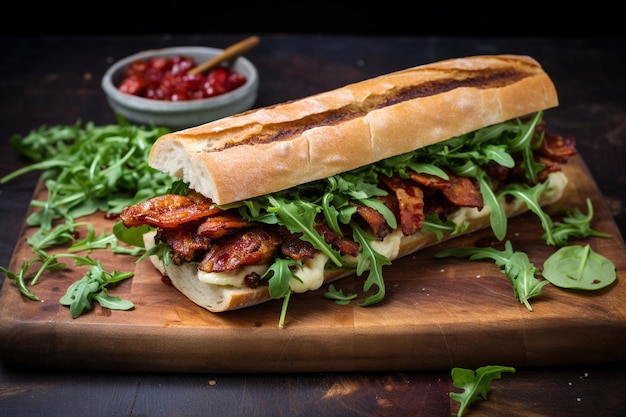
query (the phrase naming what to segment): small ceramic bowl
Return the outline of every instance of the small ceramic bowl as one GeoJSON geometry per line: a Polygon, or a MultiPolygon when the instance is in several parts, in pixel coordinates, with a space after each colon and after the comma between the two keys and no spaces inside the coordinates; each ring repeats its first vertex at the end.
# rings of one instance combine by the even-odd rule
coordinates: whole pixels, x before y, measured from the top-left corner
{"type": "Polygon", "coordinates": [[[203,99],[173,102],[145,98],[121,92],[118,87],[125,75],[126,71],[132,62],[151,57],[161,57],[186,56],[191,57],[195,60],[196,64],[200,64],[222,52],[222,49],[203,47],[185,46],[143,51],[120,60],[113,64],[106,72],[102,79],[101,85],[107,97],[108,102],[112,109],[130,122],[146,125],[153,124],[160,127],[165,127],[176,130],[195,126],[248,110],[253,106],[256,100],[259,81],[258,73],[255,67],[249,60],[242,56],[238,57],[234,63],[233,69],[247,78],[246,82],[235,90],[213,97],[203,99]]]}

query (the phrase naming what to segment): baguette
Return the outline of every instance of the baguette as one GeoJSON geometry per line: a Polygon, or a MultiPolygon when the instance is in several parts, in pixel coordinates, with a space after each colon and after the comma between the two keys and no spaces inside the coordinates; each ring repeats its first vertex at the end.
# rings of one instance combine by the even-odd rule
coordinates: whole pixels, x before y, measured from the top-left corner
{"type": "MultiPolygon", "coordinates": [[[[555,86],[536,60],[527,56],[501,55],[458,58],[399,71],[298,100],[254,110],[162,136],[152,147],[149,159],[150,166],[181,179],[192,189],[225,210],[241,207],[242,201],[286,190],[417,150],[487,127],[538,113],[558,105],[555,86]]],[[[248,286],[244,280],[252,271],[261,276],[270,266],[266,264],[244,266],[233,271],[204,273],[194,262],[165,263],[154,254],[150,259],[156,268],[169,278],[174,286],[196,304],[212,312],[221,312],[249,307],[272,299],[267,285],[248,286]]],[[[380,241],[369,242],[375,250],[391,261],[442,241],[490,226],[491,207],[460,207],[445,216],[459,228],[442,236],[426,230],[406,233],[399,226],[380,241]]],[[[304,261],[289,282],[291,293],[318,289],[324,284],[355,273],[354,269],[333,267],[322,252],[304,261]]],[[[539,199],[540,205],[549,205],[560,198],[567,184],[567,178],[560,168],[552,166],[547,177],[547,185],[539,199]]],[[[124,223],[128,228],[150,217],[149,205],[139,205],[121,214],[124,223]]],[[[508,219],[529,210],[521,200],[508,201],[499,196],[499,204],[508,219]]],[[[145,247],[155,246],[155,233],[144,235],[145,247]]],[[[352,258],[344,265],[355,265],[356,258],[352,258]]],[[[166,213],[169,207],[159,207],[166,213]]]]}
{"type": "Polygon", "coordinates": [[[148,162],[154,168],[182,179],[192,188],[221,205],[275,192],[327,177],[423,147],[494,124],[556,106],[558,102],[555,86],[536,60],[526,56],[500,55],[453,59],[399,71],[298,100],[254,110],[163,136],[153,145],[148,162]]]}

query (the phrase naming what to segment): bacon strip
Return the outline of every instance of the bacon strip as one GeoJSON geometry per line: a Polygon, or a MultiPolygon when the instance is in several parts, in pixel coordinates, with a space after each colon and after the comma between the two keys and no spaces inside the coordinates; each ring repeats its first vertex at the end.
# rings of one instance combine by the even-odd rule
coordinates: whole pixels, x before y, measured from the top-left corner
{"type": "Polygon", "coordinates": [[[400,223],[403,234],[407,236],[416,233],[422,228],[424,219],[424,194],[420,186],[413,183],[409,180],[404,180],[397,176],[388,177],[380,176],[382,182],[390,188],[395,193],[399,203],[400,215],[400,223]]]}
{"type": "Polygon", "coordinates": [[[145,224],[156,227],[165,228],[174,228],[184,223],[220,213],[222,210],[214,206],[210,199],[202,197],[199,194],[195,193],[188,196],[173,194],[169,194],[152,198],[138,204],[124,208],[120,214],[120,218],[126,227],[136,227],[145,224]]]}
{"type": "Polygon", "coordinates": [[[248,230],[244,230],[238,233],[226,236],[221,239],[214,241],[197,268],[206,272],[219,272],[232,271],[247,265],[256,265],[268,263],[273,259],[278,247],[282,242],[280,235],[275,229],[259,227],[248,230]]]}
{"type": "Polygon", "coordinates": [[[282,254],[291,258],[295,260],[302,260],[308,258],[313,258],[316,253],[316,250],[311,243],[300,239],[300,234],[293,234],[286,232],[284,238],[285,238],[284,242],[280,245],[280,250],[282,254]]]}
{"type": "Polygon", "coordinates": [[[407,170],[408,177],[417,183],[429,188],[434,188],[443,190],[450,187],[450,181],[435,175],[423,173],[418,173],[412,170],[407,170]]]}
{"type": "Polygon", "coordinates": [[[554,134],[550,134],[546,132],[545,134],[539,150],[539,154],[548,157],[550,160],[561,163],[565,163],[568,158],[576,154],[575,143],[574,138],[570,136],[566,137],[554,134]]]}
{"type": "Polygon", "coordinates": [[[358,256],[360,245],[352,239],[345,236],[341,236],[336,233],[329,228],[326,224],[319,224],[315,226],[316,231],[324,238],[325,242],[331,245],[334,249],[339,250],[341,254],[346,254],[354,256],[358,256]]]}
{"type": "Polygon", "coordinates": [[[391,229],[387,223],[384,217],[381,213],[374,209],[365,205],[354,202],[350,202],[350,206],[351,205],[357,208],[357,212],[366,222],[370,228],[372,233],[379,238],[383,238],[390,233],[391,229]]]}
{"type": "Polygon", "coordinates": [[[470,178],[450,175],[450,187],[443,189],[444,196],[452,203],[458,206],[465,207],[474,207],[479,209],[483,209],[483,201],[478,184],[470,178]]]}
{"type": "Polygon", "coordinates": [[[249,228],[259,224],[257,223],[247,221],[237,214],[228,212],[223,214],[209,217],[204,220],[197,230],[198,235],[208,237],[212,239],[215,239],[234,232],[243,228],[249,228]]]}
{"type": "Polygon", "coordinates": [[[155,238],[155,242],[165,242],[172,250],[172,261],[179,266],[184,261],[189,262],[195,260],[205,252],[210,246],[211,239],[200,236],[196,234],[197,222],[182,223],[180,226],[175,228],[159,229],[155,238]]]}

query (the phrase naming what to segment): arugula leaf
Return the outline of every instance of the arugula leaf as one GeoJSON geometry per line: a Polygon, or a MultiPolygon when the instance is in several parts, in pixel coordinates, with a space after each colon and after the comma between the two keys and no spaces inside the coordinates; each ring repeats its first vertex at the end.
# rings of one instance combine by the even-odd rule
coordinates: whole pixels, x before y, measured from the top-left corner
{"type": "Polygon", "coordinates": [[[70,253],[85,251],[89,253],[96,249],[105,249],[110,246],[112,247],[117,244],[117,240],[114,234],[108,234],[104,229],[98,237],[95,233],[95,230],[92,225],[88,223],[87,226],[88,230],[86,236],[83,240],[76,242],[67,249],[70,253]]]}
{"type": "Polygon", "coordinates": [[[350,301],[356,298],[358,294],[343,294],[343,290],[335,288],[334,284],[330,284],[326,293],[324,293],[324,297],[334,300],[338,304],[342,305],[346,305],[350,303],[350,301]]]}
{"type": "Polygon", "coordinates": [[[386,265],[391,265],[391,261],[386,257],[377,252],[372,246],[370,242],[375,240],[374,236],[366,232],[357,225],[352,223],[353,234],[355,239],[361,246],[361,252],[357,262],[357,275],[361,275],[366,269],[369,269],[369,273],[363,287],[364,292],[368,292],[374,285],[377,288],[374,294],[369,296],[367,299],[360,303],[361,306],[368,306],[380,302],[384,298],[385,292],[385,286],[382,271],[382,267],[386,265]]]}
{"type": "Polygon", "coordinates": [[[293,233],[302,233],[301,239],[308,242],[328,256],[333,263],[338,266],[343,266],[344,262],[339,252],[332,248],[314,228],[315,222],[315,218],[319,211],[319,207],[311,203],[298,199],[289,202],[284,199],[270,196],[268,199],[271,205],[268,209],[268,212],[273,213],[277,216],[277,223],[286,227],[293,233]]]}
{"type": "Polygon", "coordinates": [[[21,293],[25,296],[31,300],[36,301],[40,301],[40,298],[33,293],[28,287],[26,281],[26,275],[28,271],[33,264],[40,259],[35,258],[23,263],[19,271],[20,272],[15,273],[0,265],[0,270],[5,274],[7,278],[12,280],[18,287],[21,293]]]}
{"type": "MultiPolygon", "coordinates": [[[[570,238],[587,238],[591,237],[612,238],[611,234],[601,232],[591,228],[591,224],[594,214],[593,207],[591,199],[587,198],[586,201],[588,214],[584,215],[578,208],[571,209],[561,209],[565,212],[565,216],[561,222],[554,222],[553,227],[550,233],[554,242],[558,246],[566,246],[570,238]]],[[[548,239],[548,231],[542,238],[548,239]]]]}
{"type": "Polygon", "coordinates": [[[289,283],[291,279],[298,279],[296,275],[293,273],[291,268],[301,266],[301,263],[292,259],[280,258],[276,258],[275,260],[265,273],[261,277],[262,280],[268,280],[269,284],[269,291],[272,298],[283,298],[292,291],[289,283]]]}
{"type": "Polygon", "coordinates": [[[467,229],[469,223],[466,221],[459,225],[451,221],[447,220],[441,220],[438,216],[426,214],[421,231],[422,232],[430,232],[435,234],[438,240],[444,239],[444,236],[448,234],[453,235],[463,231],[467,229]]]}
{"type": "Polygon", "coordinates": [[[63,305],[69,306],[71,315],[74,319],[80,316],[84,310],[91,309],[92,304],[92,300],[96,301],[104,307],[112,309],[127,310],[134,307],[132,302],[108,295],[107,291],[105,287],[110,284],[132,277],[134,273],[128,272],[116,272],[109,273],[105,271],[101,263],[88,257],[76,258],[76,265],[80,265],[85,264],[90,265],[89,271],[79,280],[73,283],[68,289],[65,295],[61,297],[60,302],[63,305]]]}
{"type": "MultiPolygon", "coordinates": [[[[511,152],[521,151],[523,156],[523,161],[522,165],[527,179],[534,185],[537,181],[537,175],[544,167],[545,165],[535,162],[533,154],[533,139],[536,127],[541,120],[543,112],[537,112],[534,116],[528,123],[525,124],[519,123],[519,131],[517,135],[508,141],[508,146],[511,152]]],[[[539,146],[542,139],[542,137],[536,146],[539,146]]]]}
{"type": "Polygon", "coordinates": [[[553,224],[549,215],[544,212],[539,202],[539,198],[548,186],[548,182],[547,182],[537,184],[532,187],[524,184],[512,184],[498,194],[502,196],[510,195],[524,202],[530,211],[536,214],[540,218],[542,226],[545,232],[544,237],[548,245],[555,245],[556,241],[552,235],[552,230],[553,224]]]}
{"type": "Polygon", "coordinates": [[[505,241],[505,247],[502,251],[489,247],[485,248],[475,247],[470,247],[452,248],[440,251],[435,254],[436,259],[450,256],[457,257],[469,257],[469,260],[476,260],[488,258],[494,260],[496,265],[501,268],[503,273],[507,276],[513,285],[514,292],[518,300],[528,308],[529,312],[533,310],[528,300],[533,297],[539,296],[543,287],[550,282],[537,279],[535,275],[538,271],[530,261],[527,254],[523,252],[513,251],[512,245],[510,241],[505,241]]]}
{"type": "Polygon", "coordinates": [[[575,245],[563,247],[558,250],[547,259],[544,263],[543,276],[556,287],[585,290],[595,290],[603,288],[613,283],[616,279],[616,267],[614,263],[605,257],[592,250],[589,244],[583,246],[575,245]]]}
{"type": "Polygon", "coordinates": [[[143,235],[148,232],[152,229],[149,225],[144,225],[137,227],[127,227],[119,220],[113,227],[113,232],[118,240],[133,246],[144,248],[145,244],[144,245],[143,235]]]}
{"type": "Polygon", "coordinates": [[[165,192],[176,179],[147,165],[149,150],[158,137],[168,132],[165,128],[134,126],[121,121],[118,125],[96,126],[91,122],[82,127],[79,121],[73,126],[42,127],[23,137],[15,135],[11,139],[12,147],[35,162],[0,178],[0,183],[5,183],[19,176],[32,171],[43,171],[42,179],[48,191],[47,201],[32,201],[32,206],[41,208],[26,219],[28,224],[50,230],[55,219],[64,218],[79,218],[100,211],[118,214],[124,207],[165,192]]]}
{"type": "Polygon", "coordinates": [[[490,365],[479,368],[475,371],[468,369],[456,367],[452,369],[451,374],[454,386],[463,390],[463,393],[450,392],[451,399],[460,403],[459,409],[457,413],[457,417],[461,417],[470,404],[487,399],[487,395],[491,389],[491,384],[494,379],[500,379],[503,372],[507,372],[516,373],[515,368],[511,367],[496,365],[490,365]]]}

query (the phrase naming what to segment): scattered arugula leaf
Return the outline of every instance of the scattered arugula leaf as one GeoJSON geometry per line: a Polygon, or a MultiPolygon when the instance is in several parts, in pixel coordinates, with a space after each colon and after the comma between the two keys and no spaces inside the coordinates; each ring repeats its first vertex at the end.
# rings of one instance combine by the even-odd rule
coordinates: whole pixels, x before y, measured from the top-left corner
{"type": "Polygon", "coordinates": [[[461,417],[470,404],[487,399],[487,395],[491,389],[491,384],[494,379],[500,379],[503,372],[507,372],[516,373],[515,368],[511,367],[496,365],[491,365],[478,368],[475,372],[474,370],[462,368],[453,368],[451,374],[454,386],[463,390],[463,393],[450,392],[451,399],[460,403],[459,409],[457,413],[457,417],[461,417]]]}
{"type": "Polygon", "coordinates": [[[501,251],[491,247],[482,248],[480,247],[468,247],[452,248],[440,251],[435,254],[435,258],[442,258],[451,256],[456,257],[469,257],[469,260],[475,260],[487,258],[494,260],[496,265],[501,268],[503,273],[507,276],[512,283],[515,295],[518,300],[528,308],[529,312],[533,310],[529,302],[529,299],[540,295],[543,287],[548,284],[548,281],[537,279],[535,275],[538,271],[530,261],[526,253],[513,250],[511,242],[507,240],[505,243],[505,248],[501,251]]]}
{"type": "Polygon", "coordinates": [[[17,272],[13,272],[2,266],[0,266],[0,271],[2,271],[8,279],[12,280],[19,289],[22,294],[31,300],[36,301],[40,301],[40,298],[32,292],[29,288],[27,284],[27,280],[26,276],[31,266],[40,260],[38,258],[34,258],[22,264],[20,270],[17,272]]]}
{"type": "Polygon", "coordinates": [[[334,300],[338,304],[342,305],[346,305],[350,303],[354,299],[357,297],[357,294],[344,294],[343,290],[335,288],[334,284],[330,284],[326,293],[324,293],[324,297],[334,300]]]}
{"type": "Polygon", "coordinates": [[[81,315],[85,309],[91,309],[92,301],[97,301],[102,307],[119,310],[129,310],[135,306],[132,302],[108,294],[106,287],[110,284],[116,283],[133,276],[132,272],[119,272],[115,271],[111,273],[105,271],[101,263],[88,257],[74,257],[75,261],[75,265],[89,265],[90,269],[81,279],[73,283],[68,289],[65,295],[61,297],[60,303],[70,307],[71,317],[75,319],[81,315]]]}
{"type": "MultiPolygon", "coordinates": [[[[15,135],[10,138],[11,145],[21,154],[30,159],[33,163],[0,178],[0,183],[5,183],[31,171],[43,171],[42,180],[48,191],[47,200],[43,201],[32,200],[30,205],[38,209],[28,217],[26,224],[39,229],[27,240],[35,256],[23,264],[18,272],[12,272],[0,265],[0,270],[17,285],[21,293],[33,300],[40,300],[30,289],[46,271],[54,271],[67,267],[57,259],[65,257],[73,258],[76,265],[91,265],[90,271],[71,290],[80,292],[82,296],[72,303],[71,311],[74,318],[87,308],[88,300],[95,300],[108,308],[127,309],[132,307],[132,303],[108,295],[105,286],[131,276],[131,273],[105,272],[100,264],[87,257],[77,256],[76,252],[110,248],[114,253],[138,256],[142,252],[142,248],[128,248],[119,246],[115,235],[104,232],[97,236],[91,224],[75,220],[99,211],[116,214],[125,207],[166,191],[178,180],[148,166],[148,156],[152,145],[158,137],[168,132],[165,128],[130,125],[120,116],[117,125],[97,126],[89,122],[83,127],[79,121],[70,126],[42,126],[25,136],[15,135]],[[68,249],[68,254],[48,255],[44,249],[73,243],[68,249]],[[87,227],[87,236],[79,242],[74,241],[77,227],[87,227]],[[37,263],[41,264],[28,284],[27,278],[30,268],[37,263]],[[93,287],[97,290],[93,293],[85,290],[93,287]],[[100,282],[96,288],[94,282],[100,282]]],[[[63,297],[63,303],[67,303],[70,295],[63,297]]]]}
{"type": "MultiPolygon", "coordinates": [[[[566,246],[570,238],[587,238],[591,237],[612,238],[611,234],[601,232],[591,228],[591,224],[594,214],[593,205],[591,199],[586,198],[587,210],[587,215],[584,215],[577,207],[573,209],[560,208],[565,214],[561,222],[557,221],[553,223],[553,227],[550,233],[554,241],[557,246],[566,246]]],[[[542,238],[547,239],[548,232],[542,238]]]]}
{"type": "Polygon", "coordinates": [[[597,290],[605,287],[613,283],[616,279],[616,267],[613,262],[591,249],[589,244],[584,246],[574,245],[560,248],[545,261],[543,267],[543,277],[557,287],[584,290],[597,290]]]}
{"type": "Polygon", "coordinates": [[[158,137],[168,132],[165,128],[153,127],[149,128],[128,124],[122,118],[118,125],[95,126],[92,122],[82,127],[80,121],[71,126],[42,127],[24,136],[14,135],[10,140],[12,147],[35,162],[0,178],[0,183],[5,183],[31,171],[43,171],[42,179],[48,191],[47,201],[32,201],[31,205],[40,209],[27,218],[27,224],[47,230],[52,229],[53,221],[60,218],[76,219],[99,211],[118,214],[124,207],[165,192],[176,179],[147,165],[149,150],[158,137]]]}

